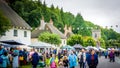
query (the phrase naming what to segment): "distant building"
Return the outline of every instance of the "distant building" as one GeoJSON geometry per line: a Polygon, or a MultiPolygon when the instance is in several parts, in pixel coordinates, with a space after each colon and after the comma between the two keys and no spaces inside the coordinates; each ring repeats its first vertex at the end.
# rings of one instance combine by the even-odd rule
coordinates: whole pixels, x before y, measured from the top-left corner
{"type": "Polygon", "coordinates": [[[101,39],[101,30],[99,29],[93,29],[92,32],[92,36],[95,41],[97,41],[100,37],[101,39]]]}
{"type": "Polygon", "coordinates": [[[38,42],[38,36],[42,33],[46,31],[50,32],[51,33],[59,35],[61,39],[61,43],[60,46],[62,46],[66,45],[66,39],[67,37],[54,26],[53,23],[52,19],[51,18],[49,23],[45,22],[43,16],[41,22],[41,23],[39,27],[32,31],[31,35],[32,39],[31,38],[32,43],[38,42]]]}
{"type": "Polygon", "coordinates": [[[100,46],[100,41],[97,39],[101,38],[101,30],[99,29],[93,29],[92,32],[92,36],[93,38],[96,42],[96,47],[99,48],[100,46]]]}
{"type": "Polygon", "coordinates": [[[10,40],[14,40],[24,44],[29,45],[31,44],[31,27],[17,14],[13,9],[9,7],[7,3],[4,1],[0,0],[0,11],[2,11],[5,16],[9,19],[12,25],[12,28],[8,30],[10,31],[5,32],[0,38],[0,41],[10,40]]]}

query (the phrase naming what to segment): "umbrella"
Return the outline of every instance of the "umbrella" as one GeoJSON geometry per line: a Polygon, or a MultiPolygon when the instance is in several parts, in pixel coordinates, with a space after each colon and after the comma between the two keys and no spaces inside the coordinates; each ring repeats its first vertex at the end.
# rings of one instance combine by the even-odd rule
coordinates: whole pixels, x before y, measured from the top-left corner
{"type": "Polygon", "coordinates": [[[95,47],[93,47],[93,49],[99,51],[99,49],[95,47]]]}
{"type": "Polygon", "coordinates": [[[11,45],[25,45],[21,43],[14,40],[7,40],[5,41],[0,41],[0,42],[11,45]]]}
{"type": "Polygon", "coordinates": [[[76,44],[72,47],[77,48],[81,48],[79,49],[83,48],[83,46],[79,44],[76,44]]]}
{"type": "Polygon", "coordinates": [[[3,43],[1,43],[2,46],[7,47],[16,47],[16,45],[12,45],[3,43]]]}
{"type": "Polygon", "coordinates": [[[16,47],[21,45],[25,45],[21,43],[13,40],[7,40],[5,41],[0,41],[2,44],[2,46],[7,47],[16,47]]]}
{"type": "Polygon", "coordinates": [[[24,45],[26,46],[18,46],[23,49],[29,49],[27,50],[33,49],[31,47],[24,45]]]}
{"type": "Polygon", "coordinates": [[[85,48],[88,50],[93,49],[98,51],[99,49],[95,47],[89,46],[85,48]]]}
{"type": "Polygon", "coordinates": [[[86,49],[89,49],[87,50],[94,48],[91,46],[87,46],[86,49]]]}
{"type": "Polygon", "coordinates": [[[100,50],[105,51],[106,49],[100,47],[100,50]]]}
{"type": "Polygon", "coordinates": [[[74,48],[68,45],[61,47],[61,49],[65,49],[69,50],[73,49],[74,51],[74,48]]]}

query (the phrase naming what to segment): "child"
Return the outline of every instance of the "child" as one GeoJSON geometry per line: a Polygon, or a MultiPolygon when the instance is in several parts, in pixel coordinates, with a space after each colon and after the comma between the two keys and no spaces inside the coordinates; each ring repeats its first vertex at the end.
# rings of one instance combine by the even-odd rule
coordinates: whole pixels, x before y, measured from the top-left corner
{"type": "Polygon", "coordinates": [[[50,57],[46,57],[45,61],[46,65],[47,68],[49,68],[50,63],[49,60],[50,62],[50,57]]]}
{"type": "Polygon", "coordinates": [[[64,68],[68,68],[68,62],[69,62],[67,58],[67,56],[64,56],[63,62],[64,68]]]}
{"type": "Polygon", "coordinates": [[[59,68],[63,68],[63,63],[62,59],[60,59],[59,64],[59,68]]]}
{"type": "Polygon", "coordinates": [[[44,59],[40,59],[39,63],[37,64],[41,67],[44,68],[46,66],[44,61],[42,60],[44,59]]]}
{"type": "Polygon", "coordinates": [[[55,55],[52,55],[51,59],[50,60],[50,68],[57,68],[57,66],[55,62],[55,55]]]}

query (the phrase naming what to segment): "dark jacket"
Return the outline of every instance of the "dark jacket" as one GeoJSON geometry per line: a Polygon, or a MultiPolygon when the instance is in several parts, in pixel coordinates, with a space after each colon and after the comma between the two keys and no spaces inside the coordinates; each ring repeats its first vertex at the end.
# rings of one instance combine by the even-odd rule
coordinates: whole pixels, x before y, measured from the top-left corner
{"type": "Polygon", "coordinates": [[[92,63],[92,58],[91,60],[92,56],[91,53],[89,56],[88,54],[87,61],[87,62],[89,66],[93,65],[97,66],[98,62],[98,55],[96,54],[94,54],[94,61],[93,62],[95,63],[92,63]]]}
{"type": "Polygon", "coordinates": [[[32,65],[37,65],[39,61],[39,56],[37,52],[35,52],[32,56],[32,65]]]}
{"type": "Polygon", "coordinates": [[[67,60],[63,60],[64,67],[68,67],[68,65],[69,61],[67,60]]]}

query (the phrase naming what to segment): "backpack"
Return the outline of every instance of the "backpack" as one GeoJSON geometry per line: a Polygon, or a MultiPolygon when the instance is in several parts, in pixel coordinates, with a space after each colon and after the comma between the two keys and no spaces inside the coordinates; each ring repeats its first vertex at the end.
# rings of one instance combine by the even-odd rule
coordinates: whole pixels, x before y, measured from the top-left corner
{"type": "Polygon", "coordinates": [[[24,59],[23,55],[22,57],[21,55],[19,58],[20,61],[23,61],[24,59]]]}
{"type": "Polygon", "coordinates": [[[50,66],[52,67],[50,68],[55,68],[56,67],[56,63],[54,62],[52,62],[50,66]]]}
{"type": "Polygon", "coordinates": [[[3,59],[0,55],[0,64],[2,64],[3,63],[3,59]]]}

